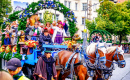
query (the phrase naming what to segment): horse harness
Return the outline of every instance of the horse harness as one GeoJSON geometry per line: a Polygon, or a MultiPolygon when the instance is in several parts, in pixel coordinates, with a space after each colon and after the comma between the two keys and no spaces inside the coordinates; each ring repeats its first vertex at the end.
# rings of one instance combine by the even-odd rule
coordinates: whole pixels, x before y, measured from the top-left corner
{"type": "Polygon", "coordinates": [[[119,55],[122,55],[117,53],[122,51],[119,51],[116,49],[115,53],[112,58],[114,59],[114,58],[117,54],[117,58],[119,60],[116,62],[111,61],[106,59],[106,61],[112,62],[111,66],[109,68],[107,67],[102,71],[102,75],[104,76],[101,76],[105,79],[108,79],[111,75],[112,77],[112,73],[115,68],[114,67],[114,63],[119,65],[117,66],[122,68],[121,64],[122,65],[125,65],[126,64],[125,60],[121,60],[119,59],[119,55]]]}

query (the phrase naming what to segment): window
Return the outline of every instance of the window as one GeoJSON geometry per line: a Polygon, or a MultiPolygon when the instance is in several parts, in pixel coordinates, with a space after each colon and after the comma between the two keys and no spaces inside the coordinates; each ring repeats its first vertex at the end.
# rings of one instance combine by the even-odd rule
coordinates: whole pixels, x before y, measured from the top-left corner
{"type": "Polygon", "coordinates": [[[85,18],[82,18],[82,25],[86,24],[85,23],[85,18]]]}
{"type": "Polygon", "coordinates": [[[87,8],[87,3],[82,3],[82,7],[83,9],[81,10],[86,10],[87,8]]]}
{"type": "Polygon", "coordinates": [[[56,23],[59,19],[59,15],[56,15],[56,23]]]}
{"type": "Polygon", "coordinates": [[[39,16],[41,20],[42,18],[42,13],[39,13],[39,16]]]}
{"type": "Polygon", "coordinates": [[[75,3],[75,10],[77,10],[78,3],[75,3]]]}
{"type": "Polygon", "coordinates": [[[68,2],[68,8],[72,9],[71,8],[71,2],[68,2]]]}
{"type": "Polygon", "coordinates": [[[64,1],[64,5],[67,6],[67,1],[64,1]]]}

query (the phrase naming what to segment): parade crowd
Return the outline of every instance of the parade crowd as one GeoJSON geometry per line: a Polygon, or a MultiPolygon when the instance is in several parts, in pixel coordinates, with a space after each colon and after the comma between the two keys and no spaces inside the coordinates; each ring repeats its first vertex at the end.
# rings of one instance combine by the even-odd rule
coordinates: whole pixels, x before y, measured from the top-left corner
{"type": "MultiPolygon", "coordinates": [[[[25,41],[30,40],[38,41],[40,45],[41,44],[45,44],[48,43],[50,44],[55,43],[60,44],[64,41],[64,37],[67,37],[66,33],[67,34],[68,27],[66,23],[66,20],[62,23],[61,19],[60,21],[59,19],[56,23],[55,20],[52,24],[48,22],[45,23],[47,24],[40,23],[39,21],[35,20],[35,21],[32,25],[32,21],[31,24],[29,19],[27,19],[27,23],[26,28],[24,32],[25,32],[25,41]]],[[[1,34],[5,34],[4,43],[4,45],[16,45],[17,43],[17,37],[18,39],[17,35],[18,37],[21,33],[18,32],[18,25],[16,21],[13,22],[13,24],[12,22],[10,26],[9,24],[5,26],[7,27],[5,28],[3,33],[0,31],[1,34]]]]}
{"type": "MultiPolygon", "coordinates": [[[[99,33],[95,33],[97,34],[92,35],[92,39],[91,39],[90,43],[93,43],[94,41],[94,43],[101,42],[102,42],[102,35],[99,33]]],[[[124,51],[124,53],[129,53],[129,45],[128,44],[124,44],[123,43],[122,48],[124,51]]],[[[104,37],[105,39],[105,36],[104,37]]],[[[113,45],[114,45],[114,44],[113,43],[113,45]]],[[[116,44],[115,45],[116,47],[116,44]]]]}

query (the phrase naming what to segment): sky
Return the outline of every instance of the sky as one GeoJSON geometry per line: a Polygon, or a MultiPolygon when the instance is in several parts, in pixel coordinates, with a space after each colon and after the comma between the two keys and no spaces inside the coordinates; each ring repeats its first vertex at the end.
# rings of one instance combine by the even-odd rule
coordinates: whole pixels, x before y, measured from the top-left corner
{"type": "Polygon", "coordinates": [[[27,7],[26,3],[27,5],[27,2],[24,2],[14,1],[13,10],[18,6],[20,6],[20,7],[25,9],[27,7]]]}
{"type": "Polygon", "coordinates": [[[25,4],[29,3],[29,5],[32,1],[33,3],[33,0],[12,0],[13,5],[12,3],[13,6],[13,9],[14,11],[16,7],[19,6],[22,8],[26,8],[28,6],[25,4]]]}

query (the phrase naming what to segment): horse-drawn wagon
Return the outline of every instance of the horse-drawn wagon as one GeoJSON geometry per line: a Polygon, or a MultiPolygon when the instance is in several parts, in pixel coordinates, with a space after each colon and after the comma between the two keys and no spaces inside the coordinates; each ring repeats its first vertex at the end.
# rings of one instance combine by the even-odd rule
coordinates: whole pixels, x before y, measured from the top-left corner
{"type": "MultiPolygon", "coordinates": [[[[0,50],[0,57],[8,60],[13,57],[19,58],[20,59],[23,66],[23,71],[27,77],[31,79],[32,78],[32,74],[36,63],[37,63],[39,57],[44,54],[44,52],[46,49],[47,48],[53,48],[52,55],[56,60],[57,76],[60,79],[58,80],[65,79],[70,73],[71,75],[71,79],[73,79],[73,75],[76,75],[80,80],[84,80],[89,78],[87,77],[92,77],[96,80],[96,79],[101,77],[105,79],[108,79],[112,72],[113,68],[113,63],[117,63],[121,68],[125,67],[125,61],[122,54],[123,52],[121,48],[122,47],[111,47],[105,48],[104,45],[105,47],[104,43],[99,44],[95,43],[89,44],[91,45],[86,44],[87,38],[87,36],[84,37],[83,44],[82,46],[77,46],[80,48],[79,49],[71,51],[66,51],[67,47],[66,45],[39,44],[35,41],[25,42],[25,37],[29,35],[23,34],[26,28],[27,18],[28,16],[29,18],[33,15],[32,14],[35,14],[38,10],[51,8],[52,9],[57,10],[63,13],[67,18],[69,25],[69,29],[71,37],[72,38],[77,30],[75,25],[76,19],[75,19],[73,11],[69,11],[71,10],[69,9],[62,4],[53,0],[55,1],[41,1],[34,3],[30,4],[24,11],[19,11],[12,14],[11,15],[8,20],[7,20],[3,23],[2,30],[3,33],[6,26],[6,22],[9,22],[18,19],[19,21],[20,22],[18,27],[17,28],[19,32],[20,33],[16,36],[17,40],[17,43],[14,47],[13,50],[14,49],[12,53],[9,47],[11,46],[7,46],[7,51],[5,54],[5,47],[4,42],[5,34],[2,35],[2,45],[3,45],[0,50]],[[39,45],[43,48],[43,51],[42,51],[39,49],[39,45]],[[113,62],[113,60],[117,61],[118,62],[113,62]],[[25,45],[29,46],[27,47],[27,49],[25,45]],[[26,48],[24,49],[21,48],[26,48]],[[9,53],[8,51],[9,49],[9,53]]],[[[102,36],[104,36],[103,34],[107,35],[106,36],[111,35],[107,32],[103,31],[98,31],[100,32],[102,36]]],[[[35,20],[31,22],[35,22],[35,20]]],[[[95,30],[92,34],[95,32],[96,32],[95,30]]],[[[103,41],[105,41],[104,39],[103,37],[103,41]]],[[[86,32],[85,35],[87,34],[86,32]]],[[[8,38],[7,41],[9,40],[8,38]]]]}

